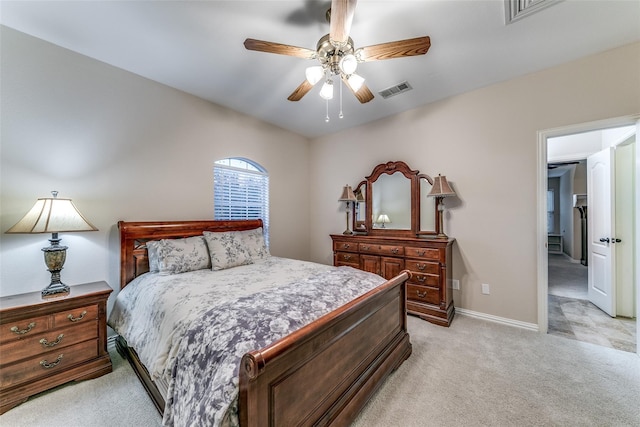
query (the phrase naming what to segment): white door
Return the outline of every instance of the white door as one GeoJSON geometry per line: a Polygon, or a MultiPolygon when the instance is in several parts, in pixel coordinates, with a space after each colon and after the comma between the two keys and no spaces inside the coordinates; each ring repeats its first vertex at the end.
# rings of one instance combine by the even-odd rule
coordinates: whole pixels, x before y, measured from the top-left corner
{"type": "Polygon", "coordinates": [[[615,197],[613,173],[614,157],[614,149],[611,147],[588,157],[587,162],[588,246],[588,297],[590,301],[612,317],[616,316],[615,297],[615,269],[611,266],[615,266],[615,228],[614,224],[615,218],[615,197]]]}

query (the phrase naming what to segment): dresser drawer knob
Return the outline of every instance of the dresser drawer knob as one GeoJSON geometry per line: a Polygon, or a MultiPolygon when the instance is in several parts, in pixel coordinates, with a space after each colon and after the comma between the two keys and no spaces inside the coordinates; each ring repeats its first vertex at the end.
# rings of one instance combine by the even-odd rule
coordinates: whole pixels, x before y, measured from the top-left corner
{"type": "Polygon", "coordinates": [[[45,347],[53,347],[59,344],[64,336],[64,334],[60,334],[55,341],[51,342],[49,342],[44,338],[42,338],[39,342],[45,347]]]}
{"type": "Polygon", "coordinates": [[[350,244],[346,243],[344,243],[343,246],[344,249],[348,249],[350,248],[350,244]]]}
{"type": "Polygon", "coordinates": [[[67,317],[71,322],[75,322],[79,321],[83,319],[87,313],[87,312],[85,309],[80,315],[79,317],[75,317],[71,314],[70,313],[67,317]]]}
{"type": "Polygon", "coordinates": [[[63,354],[60,354],[54,362],[47,362],[47,359],[40,361],[40,364],[43,368],[48,369],[52,368],[58,365],[61,361],[63,357],[63,354]]]}
{"type": "Polygon", "coordinates": [[[418,250],[418,256],[424,256],[426,254],[426,250],[418,250]]]}
{"type": "Polygon", "coordinates": [[[18,335],[22,335],[27,333],[31,331],[36,325],[36,323],[34,322],[32,322],[28,324],[26,329],[20,330],[19,329],[17,326],[13,326],[10,330],[14,333],[18,335]]]}
{"type": "Polygon", "coordinates": [[[418,264],[420,263],[416,264],[417,269],[421,271],[422,271],[426,268],[426,264],[418,264]]]}
{"type": "Polygon", "coordinates": [[[347,255],[349,254],[345,255],[344,256],[344,260],[348,260],[347,261],[351,259],[351,255],[347,255]]]}
{"type": "Polygon", "coordinates": [[[416,290],[417,295],[421,298],[425,298],[427,294],[427,292],[426,291],[421,293],[419,290],[416,290]]]}
{"type": "Polygon", "coordinates": [[[398,248],[394,248],[390,250],[392,252],[390,253],[397,254],[398,254],[399,250],[398,248]]]}
{"type": "Polygon", "coordinates": [[[422,283],[423,282],[425,282],[426,278],[425,276],[421,275],[420,276],[416,276],[418,281],[422,283]]]}
{"type": "Polygon", "coordinates": [[[363,250],[368,251],[370,248],[370,246],[364,246],[363,244],[362,248],[363,250]]]}

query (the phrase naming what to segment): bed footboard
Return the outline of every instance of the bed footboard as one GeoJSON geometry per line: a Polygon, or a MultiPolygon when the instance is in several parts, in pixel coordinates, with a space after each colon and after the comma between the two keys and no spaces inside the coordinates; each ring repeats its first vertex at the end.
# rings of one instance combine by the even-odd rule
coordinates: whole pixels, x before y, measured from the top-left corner
{"type": "Polygon", "coordinates": [[[250,352],[243,357],[240,368],[240,425],[245,426],[334,425],[342,426],[350,424],[388,375],[412,354],[407,328],[405,282],[411,276],[407,270],[399,275],[377,288],[292,334],[260,350],[250,352]]]}

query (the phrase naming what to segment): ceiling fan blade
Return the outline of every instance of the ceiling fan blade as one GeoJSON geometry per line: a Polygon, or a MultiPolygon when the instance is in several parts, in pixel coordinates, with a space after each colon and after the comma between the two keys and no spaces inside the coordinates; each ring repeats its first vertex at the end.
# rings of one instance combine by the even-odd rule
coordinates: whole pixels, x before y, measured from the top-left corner
{"type": "Polygon", "coordinates": [[[343,46],[349,41],[349,35],[355,11],[357,0],[332,0],[330,16],[330,41],[332,45],[338,47],[343,46]]]}
{"type": "Polygon", "coordinates": [[[294,91],[287,99],[290,101],[298,101],[312,89],[314,85],[310,83],[305,79],[294,91]]]}
{"type": "Polygon", "coordinates": [[[248,38],[244,41],[244,45],[247,50],[251,50],[284,55],[298,57],[306,59],[316,59],[316,51],[310,49],[272,42],[265,41],[248,38]]]}
{"type": "Polygon", "coordinates": [[[343,74],[342,80],[346,86],[350,89],[358,100],[363,104],[368,102],[374,99],[374,95],[367,86],[363,83],[361,87],[356,92],[353,88],[349,83],[348,79],[343,74]]]}
{"type": "Polygon", "coordinates": [[[406,57],[426,54],[431,45],[429,36],[415,38],[409,39],[373,45],[361,48],[357,50],[357,54],[358,60],[362,62],[406,57]]]}

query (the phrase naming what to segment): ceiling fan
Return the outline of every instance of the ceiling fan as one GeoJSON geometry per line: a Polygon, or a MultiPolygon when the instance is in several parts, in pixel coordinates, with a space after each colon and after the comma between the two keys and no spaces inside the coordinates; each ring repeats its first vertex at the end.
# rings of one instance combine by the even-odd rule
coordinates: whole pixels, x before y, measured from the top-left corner
{"type": "Polygon", "coordinates": [[[375,97],[364,83],[364,78],[355,73],[358,63],[365,62],[421,55],[426,54],[430,47],[430,38],[426,36],[373,45],[356,49],[354,43],[349,34],[355,11],[357,0],[332,0],[331,7],[327,12],[327,18],[330,24],[330,32],[318,41],[316,50],[289,45],[247,38],[244,43],[245,49],[264,52],[318,60],[320,65],[308,67],[306,71],[306,78],[293,92],[287,99],[291,101],[298,101],[312,89],[316,83],[325,80],[320,93],[321,97],[327,100],[333,98],[333,76],[339,76],[342,81],[354,94],[362,104],[370,101],[375,97]]]}

